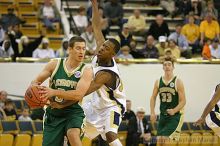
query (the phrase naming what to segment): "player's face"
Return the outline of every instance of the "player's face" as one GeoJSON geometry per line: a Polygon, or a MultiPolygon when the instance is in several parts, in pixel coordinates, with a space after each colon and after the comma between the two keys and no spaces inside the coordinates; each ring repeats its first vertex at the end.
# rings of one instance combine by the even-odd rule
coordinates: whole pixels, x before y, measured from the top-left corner
{"type": "Polygon", "coordinates": [[[111,42],[109,41],[105,41],[101,47],[100,48],[97,55],[99,59],[108,59],[109,57],[109,59],[113,57],[115,55],[114,50],[115,45],[111,42]]]}
{"type": "Polygon", "coordinates": [[[72,55],[74,59],[75,59],[80,62],[82,62],[84,58],[86,50],[86,46],[85,42],[75,42],[73,47],[69,47],[69,55],[72,55]]]}
{"type": "Polygon", "coordinates": [[[173,72],[174,67],[171,61],[165,61],[163,64],[163,70],[166,72],[173,72]]]}

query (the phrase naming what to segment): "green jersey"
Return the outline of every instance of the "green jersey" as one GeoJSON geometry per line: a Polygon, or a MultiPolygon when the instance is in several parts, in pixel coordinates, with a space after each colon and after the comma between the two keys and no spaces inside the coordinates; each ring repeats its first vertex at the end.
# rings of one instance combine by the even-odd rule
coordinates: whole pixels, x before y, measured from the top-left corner
{"type": "MultiPolygon", "coordinates": [[[[75,90],[78,82],[79,82],[80,79],[84,69],[85,65],[84,63],[81,63],[77,68],[70,72],[67,69],[65,65],[65,63],[66,59],[58,59],[58,62],[54,71],[50,79],[50,86],[52,89],[63,90],[67,91],[68,90],[75,90]]],[[[79,102],[78,102],[76,103],[75,103],[70,106],[66,107],[62,109],[53,109],[49,107],[49,109],[47,109],[47,112],[51,113],[52,115],[59,116],[63,116],[72,112],[72,111],[76,112],[79,111],[79,112],[83,111],[80,105],[79,106],[79,102]]],[[[60,104],[64,104],[70,101],[57,97],[52,97],[52,100],[60,104]]]]}
{"type": "Polygon", "coordinates": [[[179,103],[179,96],[177,91],[176,84],[177,77],[176,76],[166,85],[163,80],[162,77],[160,78],[159,83],[159,88],[160,104],[160,111],[162,115],[167,115],[167,109],[172,109],[176,107],[179,103]]]}

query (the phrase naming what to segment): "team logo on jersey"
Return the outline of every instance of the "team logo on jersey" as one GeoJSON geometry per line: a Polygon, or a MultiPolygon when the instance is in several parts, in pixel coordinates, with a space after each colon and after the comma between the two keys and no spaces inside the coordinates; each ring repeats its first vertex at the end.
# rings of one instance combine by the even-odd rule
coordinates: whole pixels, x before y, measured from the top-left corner
{"type": "Polygon", "coordinates": [[[74,74],[74,75],[76,78],[80,78],[81,76],[81,72],[80,71],[76,71],[74,74]]]}
{"type": "Polygon", "coordinates": [[[172,82],[170,83],[170,87],[174,87],[175,84],[172,82]]]}

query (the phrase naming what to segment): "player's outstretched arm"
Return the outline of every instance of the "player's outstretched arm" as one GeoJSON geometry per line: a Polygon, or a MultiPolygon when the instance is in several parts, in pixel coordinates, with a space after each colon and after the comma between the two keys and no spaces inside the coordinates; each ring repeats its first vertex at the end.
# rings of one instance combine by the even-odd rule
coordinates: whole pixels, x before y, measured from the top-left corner
{"type": "Polygon", "coordinates": [[[112,78],[112,75],[108,72],[100,71],[96,74],[95,78],[91,83],[89,88],[86,93],[86,95],[88,95],[93,92],[97,90],[102,86],[108,83],[112,78]]]}
{"type": "Polygon", "coordinates": [[[201,119],[198,119],[195,123],[196,127],[197,126],[204,123],[205,121],[206,116],[210,113],[220,99],[220,87],[218,87],[218,88],[213,96],[213,97],[206,106],[200,118],[201,119]]]}
{"type": "Polygon", "coordinates": [[[157,80],[154,85],[154,87],[152,95],[150,99],[150,113],[151,111],[150,119],[152,122],[156,122],[155,106],[156,102],[156,98],[158,94],[158,82],[160,81],[157,80]]]}
{"type": "Polygon", "coordinates": [[[97,46],[96,50],[98,50],[103,43],[104,43],[105,39],[102,33],[101,28],[101,19],[99,14],[98,5],[98,4],[97,0],[90,0],[92,4],[92,25],[94,33],[94,34],[96,41],[97,46]]]}
{"type": "Polygon", "coordinates": [[[179,79],[177,79],[177,90],[179,97],[179,103],[175,108],[171,109],[169,109],[167,110],[168,114],[173,115],[181,110],[182,110],[186,103],[185,92],[183,82],[179,79]]]}
{"type": "Polygon", "coordinates": [[[38,75],[31,83],[32,84],[40,85],[41,84],[48,78],[51,76],[56,66],[57,62],[57,60],[51,60],[38,75]]]}
{"type": "Polygon", "coordinates": [[[41,98],[49,99],[50,98],[54,96],[56,96],[60,98],[62,98],[66,100],[80,101],[84,96],[89,87],[92,80],[92,71],[91,67],[86,67],[84,70],[83,74],[77,85],[75,90],[71,90],[65,91],[61,90],[57,90],[45,87],[42,87],[41,91],[39,92],[42,94],[41,98]]]}

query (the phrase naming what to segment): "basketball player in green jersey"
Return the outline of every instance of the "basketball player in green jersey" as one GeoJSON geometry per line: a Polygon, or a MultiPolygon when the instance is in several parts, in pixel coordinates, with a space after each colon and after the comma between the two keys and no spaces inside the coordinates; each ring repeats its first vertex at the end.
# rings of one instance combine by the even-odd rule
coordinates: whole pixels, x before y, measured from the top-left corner
{"type": "MultiPolygon", "coordinates": [[[[80,103],[82,99],[89,87],[92,79],[92,69],[89,67],[85,67],[85,64],[83,63],[85,52],[86,44],[84,39],[80,37],[76,36],[71,38],[68,43],[68,50],[69,54],[68,58],[64,59],[55,59],[49,62],[43,70],[31,84],[39,84],[43,83],[46,79],[50,77],[50,88],[47,89],[54,92],[51,92],[44,93],[44,90],[39,92],[44,95],[41,96],[51,96],[50,100],[52,103],[55,102],[60,105],[68,103],[72,99],[73,95],[75,102],[62,109],[53,108],[49,105],[46,109],[44,125],[43,138],[43,146],[63,146],[64,140],[64,136],[66,135],[71,146],[83,146],[80,139],[81,133],[81,129],[85,115],[80,103]],[[65,95],[66,99],[61,98],[65,95]]],[[[40,89],[43,89],[47,87],[39,86],[40,89]]]]}
{"type": "Polygon", "coordinates": [[[150,118],[152,122],[156,122],[155,105],[157,95],[159,94],[160,100],[160,115],[158,127],[157,134],[159,137],[158,141],[161,145],[165,145],[164,141],[169,140],[168,137],[173,140],[178,140],[180,135],[180,131],[183,123],[183,115],[182,110],[186,102],[185,95],[184,86],[181,80],[175,76],[174,76],[173,72],[174,68],[174,64],[173,59],[169,57],[164,59],[163,65],[164,75],[160,79],[156,81],[154,86],[153,93],[150,100],[150,106],[151,114],[150,118]],[[162,140],[162,143],[159,141],[162,140]]]}

